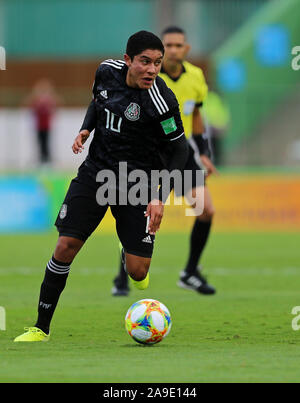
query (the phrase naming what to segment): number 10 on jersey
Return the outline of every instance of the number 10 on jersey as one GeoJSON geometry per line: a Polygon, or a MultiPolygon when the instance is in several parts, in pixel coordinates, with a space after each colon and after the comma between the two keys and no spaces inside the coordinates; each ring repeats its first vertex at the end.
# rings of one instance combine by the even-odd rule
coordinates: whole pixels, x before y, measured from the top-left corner
{"type": "Polygon", "coordinates": [[[118,133],[120,133],[120,131],[122,119],[123,118],[119,117],[105,108],[106,109],[104,109],[107,115],[106,118],[106,128],[118,133]]]}

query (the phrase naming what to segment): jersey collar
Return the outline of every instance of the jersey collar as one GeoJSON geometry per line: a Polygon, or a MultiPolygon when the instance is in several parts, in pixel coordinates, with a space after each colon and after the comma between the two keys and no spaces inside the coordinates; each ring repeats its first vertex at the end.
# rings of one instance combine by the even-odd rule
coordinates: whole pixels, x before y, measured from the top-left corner
{"type": "Polygon", "coordinates": [[[126,87],[126,78],[128,70],[128,66],[126,64],[122,67],[121,72],[121,80],[120,80],[126,87]]]}
{"type": "Polygon", "coordinates": [[[171,77],[165,70],[163,67],[163,66],[162,64],[161,71],[159,72],[166,74],[171,80],[175,82],[179,80],[178,79],[182,76],[181,75],[186,72],[186,70],[183,63],[182,64],[182,70],[179,76],[175,78],[171,77]]]}

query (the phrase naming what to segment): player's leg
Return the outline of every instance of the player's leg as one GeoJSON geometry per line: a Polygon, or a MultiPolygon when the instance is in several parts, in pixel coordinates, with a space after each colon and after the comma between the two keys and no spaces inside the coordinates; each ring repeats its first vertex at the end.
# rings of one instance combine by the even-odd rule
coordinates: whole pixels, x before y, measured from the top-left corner
{"type": "Polygon", "coordinates": [[[153,247],[155,236],[148,234],[147,224],[148,220],[145,216],[146,206],[133,206],[129,205],[110,208],[116,220],[116,226],[118,235],[123,248],[123,260],[122,265],[123,269],[129,276],[129,278],[134,286],[139,289],[144,289],[148,287],[149,281],[149,276],[148,272],[153,251],[153,247]]]}
{"type": "Polygon", "coordinates": [[[39,162],[42,163],[44,162],[44,152],[43,135],[43,131],[41,130],[37,130],[36,134],[37,136],[37,140],[39,152],[39,162]]]}
{"type": "Polygon", "coordinates": [[[113,287],[111,291],[113,296],[126,296],[128,295],[130,290],[129,288],[128,279],[128,275],[125,269],[125,257],[126,256],[122,257],[123,252],[123,248],[121,242],[120,244],[120,249],[119,270],[117,276],[114,278],[113,283],[113,287]]]}
{"type": "Polygon", "coordinates": [[[119,272],[117,276],[114,280],[114,285],[112,289],[112,296],[127,296],[129,293],[128,274],[131,278],[132,284],[138,287],[147,287],[147,283],[149,280],[149,276],[145,282],[139,283],[140,280],[136,281],[136,274],[140,275],[148,270],[150,265],[150,259],[144,258],[134,255],[126,253],[125,254],[124,250],[121,243],[121,252],[119,272]]]}
{"type": "Polygon", "coordinates": [[[26,332],[14,340],[16,341],[47,341],[49,338],[50,328],[50,324],[60,296],[66,284],[71,264],[86,240],[98,225],[105,214],[107,206],[102,207],[98,205],[95,197],[96,191],[75,179],[71,183],[62,207],[55,223],[58,229],[60,235],[57,242],[55,250],[51,258],[47,264],[43,281],[41,286],[38,307],[38,317],[35,326],[28,328],[26,332]]]}
{"type": "Polygon", "coordinates": [[[69,273],[71,264],[84,243],[84,241],[74,238],[66,236],[60,236],[58,239],[55,250],[51,258],[47,264],[43,281],[41,285],[38,306],[38,317],[34,327],[29,327],[25,333],[19,336],[14,340],[15,342],[24,341],[48,341],[50,332],[50,324],[55,310],[61,294],[65,287],[69,273]]]}
{"type": "Polygon", "coordinates": [[[49,131],[47,130],[39,130],[38,134],[39,140],[40,150],[41,162],[44,163],[48,162],[49,160],[49,131]]]}
{"type": "Polygon", "coordinates": [[[44,162],[49,162],[50,158],[49,141],[49,131],[50,130],[46,129],[43,134],[43,148],[42,146],[43,152],[43,158],[44,162]]]}
{"type": "Polygon", "coordinates": [[[211,195],[207,186],[204,186],[204,206],[203,213],[196,217],[192,231],[191,235],[190,244],[190,252],[188,260],[185,269],[186,272],[191,273],[195,270],[199,262],[201,256],[206,245],[210,231],[213,217],[215,212],[212,200],[211,195]]]}
{"type": "Polygon", "coordinates": [[[149,275],[148,273],[151,261],[151,258],[144,257],[135,255],[125,252],[125,266],[131,282],[136,288],[142,290],[147,288],[149,284],[149,275]]]}
{"type": "Polygon", "coordinates": [[[189,149],[189,154],[185,169],[192,173],[191,184],[185,180],[184,189],[182,190],[194,209],[196,217],[190,238],[190,246],[188,259],[185,268],[181,273],[178,285],[182,287],[191,289],[204,294],[211,294],[215,293],[215,289],[209,285],[201,272],[201,266],[199,267],[199,262],[207,242],[214,213],[214,209],[212,199],[209,190],[204,181],[204,183],[199,182],[198,174],[201,169],[199,155],[195,153],[191,146],[189,149]],[[203,206],[203,212],[201,209],[203,206]]]}
{"type": "Polygon", "coordinates": [[[47,264],[43,281],[41,286],[38,307],[38,318],[35,327],[37,327],[47,334],[49,333],[50,323],[60,296],[65,287],[72,262],[84,243],[82,240],[67,236],[59,236],[53,256],[47,264]]]}
{"type": "MultiPolygon", "coordinates": [[[[207,244],[207,242],[211,228],[212,220],[215,212],[211,195],[207,186],[204,186],[203,190],[204,194],[204,206],[202,214],[196,217],[190,238],[190,245],[188,261],[180,277],[178,285],[182,287],[194,290],[203,294],[215,294],[215,288],[209,285],[206,279],[201,272],[202,268],[199,264],[203,252],[207,244]]],[[[196,194],[196,189],[192,189],[192,194],[194,198],[196,194]]],[[[195,207],[197,202],[192,206],[195,207]]]]}

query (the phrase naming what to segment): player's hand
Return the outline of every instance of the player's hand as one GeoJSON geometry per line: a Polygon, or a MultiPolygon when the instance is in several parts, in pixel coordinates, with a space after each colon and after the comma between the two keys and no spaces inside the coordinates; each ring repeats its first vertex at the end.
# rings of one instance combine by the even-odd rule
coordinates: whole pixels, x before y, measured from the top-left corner
{"type": "Polygon", "coordinates": [[[145,212],[145,217],[150,217],[150,219],[148,227],[148,231],[151,235],[155,235],[155,233],[159,230],[161,221],[163,216],[164,209],[164,205],[162,201],[158,200],[153,200],[148,204],[146,214],[145,212]]]}
{"type": "Polygon", "coordinates": [[[207,175],[207,177],[211,175],[212,174],[219,175],[219,173],[218,171],[212,162],[209,157],[204,154],[202,154],[200,155],[201,161],[206,169],[207,175]]]}
{"type": "Polygon", "coordinates": [[[81,153],[84,148],[83,144],[85,143],[88,138],[90,134],[91,133],[87,130],[82,130],[75,139],[73,145],[72,144],[72,149],[75,154],[81,153]]]}

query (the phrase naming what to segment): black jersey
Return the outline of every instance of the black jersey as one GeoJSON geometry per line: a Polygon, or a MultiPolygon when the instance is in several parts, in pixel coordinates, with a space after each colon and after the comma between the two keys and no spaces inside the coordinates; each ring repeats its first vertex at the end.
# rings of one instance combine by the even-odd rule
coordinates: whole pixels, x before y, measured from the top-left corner
{"type": "Polygon", "coordinates": [[[142,169],[148,173],[153,169],[163,169],[159,152],[166,149],[171,142],[176,142],[184,133],[177,100],[175,96],[162,79],[157,77],[151,89],[137,89],[127,86],[126,77],[128,69],[124,61],[108,59],[101,63],[96,72],[93,88],[94,105],[96,109],[96,125],[94,135],[85,164],[96,172],[102,169],[113,169],[116,173],[119,168],[119,162],[127,161],[128,172],[135,169],[142,169]]]}

